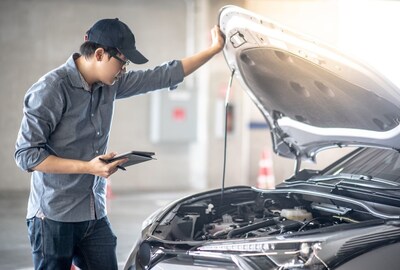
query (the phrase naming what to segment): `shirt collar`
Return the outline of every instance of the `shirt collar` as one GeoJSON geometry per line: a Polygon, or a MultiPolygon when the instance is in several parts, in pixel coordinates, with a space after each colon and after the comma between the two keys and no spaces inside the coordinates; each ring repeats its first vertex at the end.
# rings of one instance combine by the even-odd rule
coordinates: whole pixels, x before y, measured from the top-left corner
{"type": "Polygon", "coordinates": [[[78,88],[82,88],[87,91],[91,91],[100,87],[104,85],[101,83],[95,83],[91,88],[77,68],[75,61],[77,58],[81,56],[79,53],[73,53],[68,59],[66,63],[66,65],[68,72],[68,76],[73,86],[78,88]]]}
{"type": "Polygon", "coordinates": [[[84,78],[82,74],[78,71],[81,79],[84,90],[89,91],[91,91],[91,88],[84,78]]]}

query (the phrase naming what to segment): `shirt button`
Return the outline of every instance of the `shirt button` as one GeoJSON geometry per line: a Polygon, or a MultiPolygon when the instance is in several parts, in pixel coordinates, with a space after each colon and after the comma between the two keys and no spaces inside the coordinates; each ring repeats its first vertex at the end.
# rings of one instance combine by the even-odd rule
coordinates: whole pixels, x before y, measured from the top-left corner
{"type": "Polygon", "coordinates": [[[100,132],[97,132],[97,135],[100,135],[100,132]]]}
{"type": "Polygon", "coordinates": [[[96,150],[95,153],[98,154],[100,152],[96,150]]]}
{"type": "Polygon", "coordinates": [[[91,114],[92,118],[94,115],[95,114],[91,114]]]}

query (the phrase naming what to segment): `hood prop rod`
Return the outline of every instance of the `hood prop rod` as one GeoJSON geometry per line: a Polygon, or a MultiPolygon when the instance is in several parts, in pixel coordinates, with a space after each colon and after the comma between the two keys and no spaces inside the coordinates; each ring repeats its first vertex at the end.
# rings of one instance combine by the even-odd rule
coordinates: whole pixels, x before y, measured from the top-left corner
{"type": "Polygon", "coordinates": [[[296,155],[296,158],[294,166],[294,174],[296,177],[299,172],[301,167],[301,157],[298,155],[296,155]]]}
{"type": "Polygon", "coordinates": [[[221,206],[223,203],[224,189],[225,185],[226,165],[227,142],[227,123],[229,101],[230,94],[233,78],[236,69],[232,69],[232,70],[227,88],[225,99],[225,119],[224,138],[224,149],[223,168],[222,182],[221,195],[221,206]]]}

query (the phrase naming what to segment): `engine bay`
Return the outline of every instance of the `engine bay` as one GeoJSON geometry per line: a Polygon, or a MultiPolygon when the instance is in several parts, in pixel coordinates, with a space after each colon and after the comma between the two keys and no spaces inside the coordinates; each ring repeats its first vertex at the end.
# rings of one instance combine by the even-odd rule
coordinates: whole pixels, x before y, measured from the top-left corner
{"type": "Polygon", "coordinates": [[[180,203],[167,215],[162,219],[153,232],[157,238],[172,241],[197,241],[227,239],[251,238],[292,234],[315,230],[328,230],[335,229],[339,226],[363,222],[377,218],[367,211],[348,202],[337,201],[321,196],[283,191],[267,192],[269,191],[246,190],[239,192],[226,193],[222,199],[221,194],[189,199],[180,203]]]}

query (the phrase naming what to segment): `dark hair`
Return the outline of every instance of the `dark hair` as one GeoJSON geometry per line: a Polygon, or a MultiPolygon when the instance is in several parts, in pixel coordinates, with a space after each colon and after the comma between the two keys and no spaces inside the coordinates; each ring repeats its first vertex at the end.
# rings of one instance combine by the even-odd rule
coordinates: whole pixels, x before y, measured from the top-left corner
{"type": "Polygon", "coordinates": [[[96,50],[96,49],[101,48],[103,48],[105,52],[107,52],[109,55],[110,58],[112,55],[116,55],[120,53],[117,48],[109,47],[101,45],[100,44],[89,41],[85,41],[80,47],[80,51],[81,55],[87,58],[88,57],[92,56],[96,50]]]}

